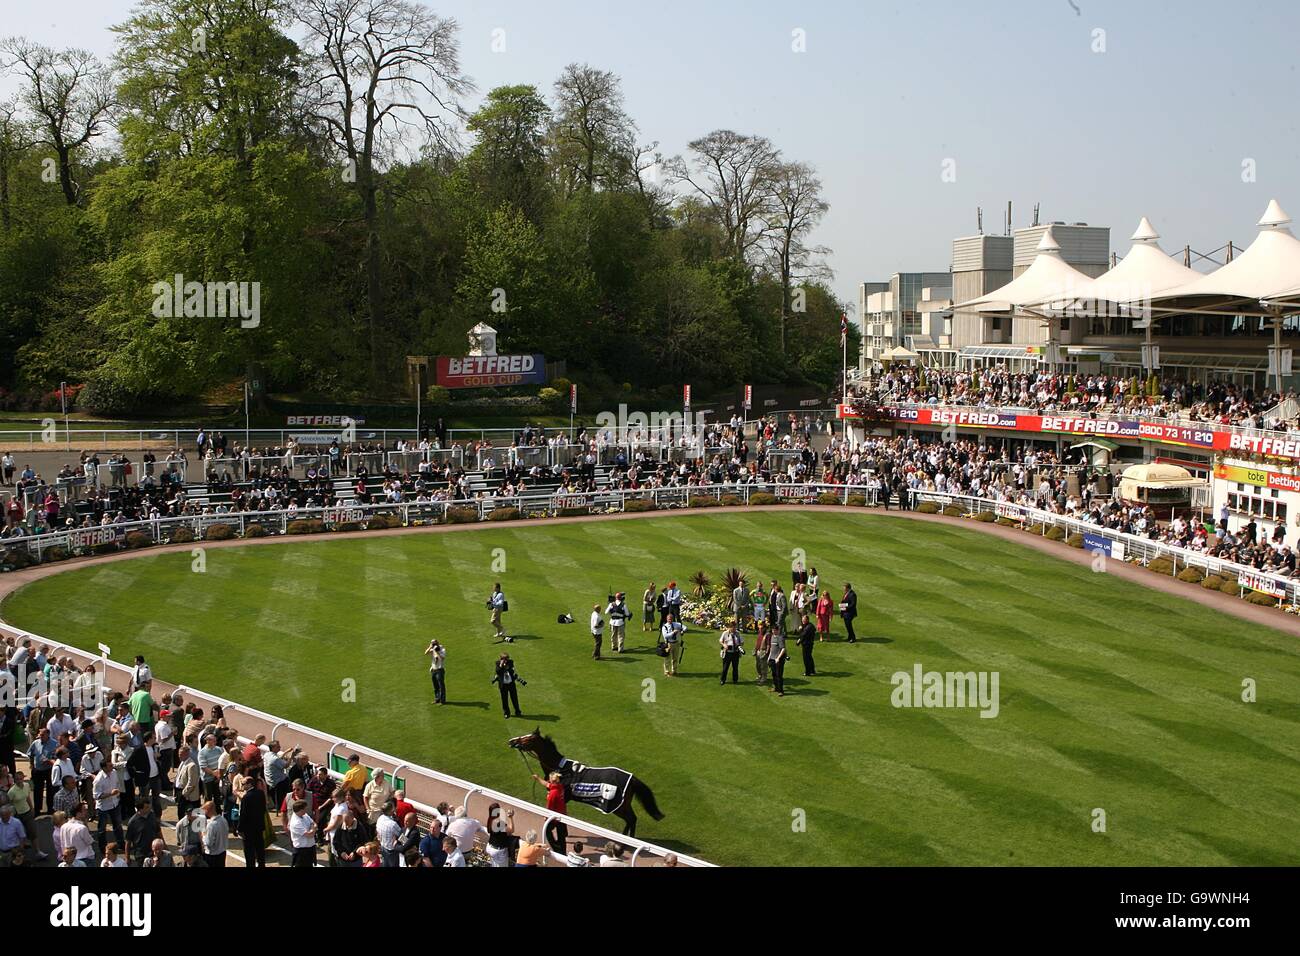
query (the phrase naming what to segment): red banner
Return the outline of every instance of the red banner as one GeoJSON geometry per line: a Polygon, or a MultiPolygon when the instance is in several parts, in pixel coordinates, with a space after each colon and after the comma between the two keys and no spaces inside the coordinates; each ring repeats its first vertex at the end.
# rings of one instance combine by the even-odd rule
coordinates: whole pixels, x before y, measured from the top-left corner
{"type": "MultiPolygon", "coordinates": [[[[884,420],[895,423],[1077,436],[1100,436],[1119,440],[1144,441],[1187,448],[1235,453],[1243,456],[1258,455],[1283,460],[1300,460],[1300,438],[1282,438],[1245,434],[1212,424],[1178,425],[1117,418],[1087,418],[1059,415],[1031,415],[995,410],[968,408],[886,408],[881,410],[884,420]]],[[[861,420],[851,406],[839,405],[836,413],[840,420],[861,420]]]]}

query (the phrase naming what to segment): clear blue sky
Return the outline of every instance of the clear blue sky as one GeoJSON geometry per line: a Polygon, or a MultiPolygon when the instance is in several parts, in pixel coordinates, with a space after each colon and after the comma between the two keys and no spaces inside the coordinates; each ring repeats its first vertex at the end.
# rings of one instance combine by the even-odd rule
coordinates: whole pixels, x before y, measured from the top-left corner
{"type": "MultiPolygon", "coordinates": [[[[605,0],[444,0],[429,5],[460,22],[464,65],[483,93],[497,85],[528,82],[547,89],[566,62],[584,61],[622,76],[629,112],[668,156],[708,131],[724,127],[769,136],[792,158],[810,162],[820,170],[832,209],[815,241],[833,247],[837,294],[855,303],[857,283],[902,271],[947,270],[952,237],[975,233],[977,205],[984,206],[986,232],[1000,232],[1005,203],[1014,201],[1016,225],[1027,225],[1036,202],[1044,219],[1111,225],[1113,250],[1123,253],[1140,216],[1150,216],[1168,249],[1249,243],[1269,197],[1300,217],[1300,148],[1295,41],[1300,34],[1300,6],[1285,0],[1228,3],[1193,0],[1041,0],[854,2],[850,0],[663,0],[633,3],[605,0]],[[792,52],[792,30],[805,30],[807,53],[792,52]],[[492,53],[492,31],[505,29],[506,53],[492,53]],[[1257,182],[1242,183],[1242,162],[1256,162],[1257,182]],[[956,183],[940,179],[946,159],[955,160],[956,183]],[[1105,30],[1105,52],[1093,52],[1096,29],[1105,30]]],[[[131,0],[63,0],[43,5],[6,0],[1,30],[55,45],[112,52],[110,24],[124,19],[131,0]]]]}

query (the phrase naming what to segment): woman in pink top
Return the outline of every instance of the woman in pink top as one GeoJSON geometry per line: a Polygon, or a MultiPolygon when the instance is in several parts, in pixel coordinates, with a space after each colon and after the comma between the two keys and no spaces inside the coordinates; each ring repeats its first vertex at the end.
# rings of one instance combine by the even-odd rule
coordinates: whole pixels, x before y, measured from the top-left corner
{"type": "Polygon", "coordinates": [[[817,601],[815,614],[816,618],[816,626],[820,642],[824,642],[829,631],[833,605],[829,591],[823,591],[821,598],[817,601]]]}

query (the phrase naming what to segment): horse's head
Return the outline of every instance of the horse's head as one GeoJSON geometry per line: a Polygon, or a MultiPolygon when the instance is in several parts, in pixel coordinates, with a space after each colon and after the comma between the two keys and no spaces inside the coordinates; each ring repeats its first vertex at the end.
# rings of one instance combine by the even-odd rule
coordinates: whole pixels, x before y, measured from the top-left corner
{"type": "Polygon", "coordinates": [[[542,739],[540,728],[536,728],[533,733],[511,738],[508,742],[508,746],[514,749],[529,753],[535,753],[542,739]]]}

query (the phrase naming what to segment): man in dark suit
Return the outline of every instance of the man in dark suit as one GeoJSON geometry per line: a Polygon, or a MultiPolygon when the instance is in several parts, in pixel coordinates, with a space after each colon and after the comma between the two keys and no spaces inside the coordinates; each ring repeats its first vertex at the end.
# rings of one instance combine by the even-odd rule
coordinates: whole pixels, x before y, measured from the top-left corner
{"type": "Polygon", "coordinates": [[[268,805],[265,792],[258,787],[255,780],[249,778],[244,781],[244,793],[239,805],[238,830],[242,839],[247,867],[265,867],[265,848],[267,809],[268,805]]]}
{"type": "Polygon", "coordinates": [[[850,583],[846,583],[844,593],[840,603],[840,615],[846,627],[847,643],[856,643],[856,637],[853,622],[857,615],[857,596],[850,583]]]}
{"type": "Polygon", "coordinates": [[[804,668],[805,668],[804,676],[816,676],[813,654],[813,646],[817,640],[816,626],[810,621],[808,614],[804,612],[801,616],[801,624],[797,636],[797,642],[801,649],[804,668]]]}

